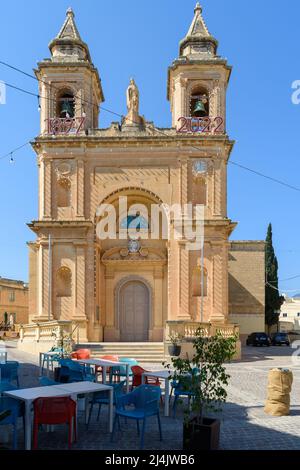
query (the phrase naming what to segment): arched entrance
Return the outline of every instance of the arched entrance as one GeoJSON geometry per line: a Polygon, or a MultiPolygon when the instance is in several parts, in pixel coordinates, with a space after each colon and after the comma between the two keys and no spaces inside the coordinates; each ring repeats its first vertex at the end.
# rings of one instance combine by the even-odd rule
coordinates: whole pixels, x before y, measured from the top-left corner
{"type": "Polygon", "coordinates": [[[119,291],[119,303],[118,301],[119,312],[120,340],[126,342],[139,342],[148,341],[149,337],[150,298],[148,287],[141,281],[136,280],[130,280],[123,285],[119,291]]]}

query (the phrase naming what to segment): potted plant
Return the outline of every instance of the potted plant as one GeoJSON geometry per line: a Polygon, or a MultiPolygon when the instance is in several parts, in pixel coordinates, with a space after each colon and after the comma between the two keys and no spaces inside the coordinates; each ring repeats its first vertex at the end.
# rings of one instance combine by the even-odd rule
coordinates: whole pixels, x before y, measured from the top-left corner
{"type": "Polygon", "coordinates": [[[171,343],[172,344],[168,346],[168,351],[170,356],[172,357],[176,357],[180,355],[181,351],[181,346],[180,344],[183,338],[183,336],[177,333],[176,333],[169,335],[169,340],[171,343]]]}
{"type": "MultiPolygon", "coordinates": [[[[207,412],[212,412],[221,411],[221,404],[226,401],[227,395],[226,386],[228,385],[230,376],[226,372],[224,365],[225,362],[231,360],[235,352],[236,346],[236,337],[225,338],[219,333],[212,337],[205,337],[203,330],[199,328],[196,333],[194,344],[194,353],[191,359],[172,358],[172,364],[174,371],[170,379],[174,381],[180,386],[181,391],[189,391],[191,396],[191,403],[184,413],[183,434],[183,449],[188,450],[214,450],[219,448],[220,421],[214,418],[208,417],[207,412]]],[[[170,369],[170,363],[166,367],[170,369]]]]}

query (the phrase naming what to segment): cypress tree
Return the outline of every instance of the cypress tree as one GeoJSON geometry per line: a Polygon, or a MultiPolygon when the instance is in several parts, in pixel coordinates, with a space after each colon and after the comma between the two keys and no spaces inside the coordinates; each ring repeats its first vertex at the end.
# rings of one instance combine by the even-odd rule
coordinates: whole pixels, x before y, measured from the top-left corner
{"type": "Polygon", "coordinates": [[[266,248],[265,246],[266,254],[265,262],[266,264],[266,274],[265,297],[265,322],[269,330],[272,325],[277,324],[279,319],[279,311],[284,299],[279,293],[278,286],[278,263],[273,245],[272,232],[272,225],[273,224],[269,223],[266,239],[266,248]]]}

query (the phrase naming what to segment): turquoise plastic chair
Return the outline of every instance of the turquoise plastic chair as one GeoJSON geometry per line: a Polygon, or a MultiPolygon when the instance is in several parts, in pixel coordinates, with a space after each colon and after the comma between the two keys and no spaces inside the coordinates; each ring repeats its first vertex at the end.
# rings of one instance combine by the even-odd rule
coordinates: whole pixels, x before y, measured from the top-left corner
{"type": "MultiPolygon", "coordinates": [[[[91,401],[89,413],[87,427],[89,426],[90,421],[94,405],[99,405],[97,417],[97,421],[99,421],[100,414],[102,405],[109,405],[109,393],[108,391],[104,391],[102,392],[97,392],[93,394],[92,401],[91,401]]],[[[114,389],[113,393],[114,395],[114,403],[112,404],[116,405],[116,402],[118,398],[124,394],[124,386],[126,382],[126,380],[125,380],[115,384],[117,383],[109,383],[108,385],[112,386],[114,389]]]]}
{"type": "MultiPolygon", "coordinates": [[[[117,377],[118,378],[122,377],[126,377],[126,366],[112,366],[110,370],[110,382],[112,382],[113,377],[117,377]]],[[[119,362],[124,362],[129,364],[129,377],[132,377],[133,375],[131,368],[131,366],[138,365],[138,361],[136,359],[132,358],[128,358],[124,357],[125,358],[119,358],[119,362]]]]}
{"type": "Polygon", "coordinates": [[[25,431],[24,416],[24,408],[19,401],[12,398],[6,397],[2,397],[0,400],[0,413],[6,411],[10,411],[10,414],[0,421],[0,425],[12,425],[14,430],[13,435],[13,449],[16,450],[17,448],[17,443],[18,421],[19,417],[23,417],[23,425],[25,431]]]}
{"type": "Polygon", "coordinates": [[[144,438],[146,423],[147,419],[153,416],[157,416],[159,430],[160,440],[162,440],[162,434],[160,417],[159,412],[159,405],[161,393],[160,387],[148,385],[141,385],[128,394],[116,397],[116,405],[115,416],[111,441],[113,441],[117,423],[118,423],[120,429],[120,417],[124,417],[126,419],[131,419],[136,420],[138,435],[140,432],[139,421],[143,421],[140,445],[140,449],[143,449],[144,445],[144,438]]]}
{"type": "MultiPolygon", "coordinates": [[[[63,351],[63,349],[59,347],[52,347],[49,352],[57,352],[57,355],[52,355],[48,357],[49,363],[51,365],[52,371],[54,367],[54,362],[58,363],[62,355],[63,351]]],[[[43,356],[42,368],[41,370],[43,374],[44,367],[47,362],[47,360],[45,356],[43,356]]]]}

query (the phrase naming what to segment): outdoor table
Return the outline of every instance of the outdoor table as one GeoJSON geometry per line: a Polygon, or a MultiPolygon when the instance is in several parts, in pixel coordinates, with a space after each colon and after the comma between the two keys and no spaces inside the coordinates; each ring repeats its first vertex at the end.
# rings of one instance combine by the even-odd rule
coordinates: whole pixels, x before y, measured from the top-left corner
{"type": "Polygon", "coordinates": [[[87,365],[91,365],[99,367],[102,367],[103,371],[103,384],[106,384],[106,376],[107,368],[115,366],[121,366],[126,367],[126,393],[130,392],[129,391],[129,370],[130,364],[125,362],[112,361],[101,359],[92,358],[88,359],[80,359],[76,361],[87,365]]]}
{"type": "Polygon", "coordinates": [[[50,360],[51,356],[56,356],[60,353],[59,352],[51,351],[47,352],[40,352],[39,355],[39,361],[40,373],[42,376],[43,370],[43,366],[42,366],[44,359],[45,358],[46,358],[46,362],[47,376],[49,376],[50,370],[50,360]]]}
{"type": "Polygon", "coordinates": [[[32,428],[31,421],[32,402],[37,398],[44,397],[53,397],[70,396],[77,401],[78,394],[87,394],[106,390],[110,390],[109,409],[109,432],[112,432],[113,420],[113,387],[107,386],[90,382],[81,382],[75,383],[30,388],[4,392],[5,395],[25,402],[25,449],[30,451],[31,447],[32,428]]]}
{"type": "Polygon", "coordinates": [[[165,395],[164,414],[165,416],[169,416],[169,409],[170,389],[170,382],[169,378],[172,376],[172,372],[167,370],[164,370],[160,371],[145,371],[142,375],[142,384],[145,383],[145,377],[152,377],[162,379],[165,381],[165,395]]]}

